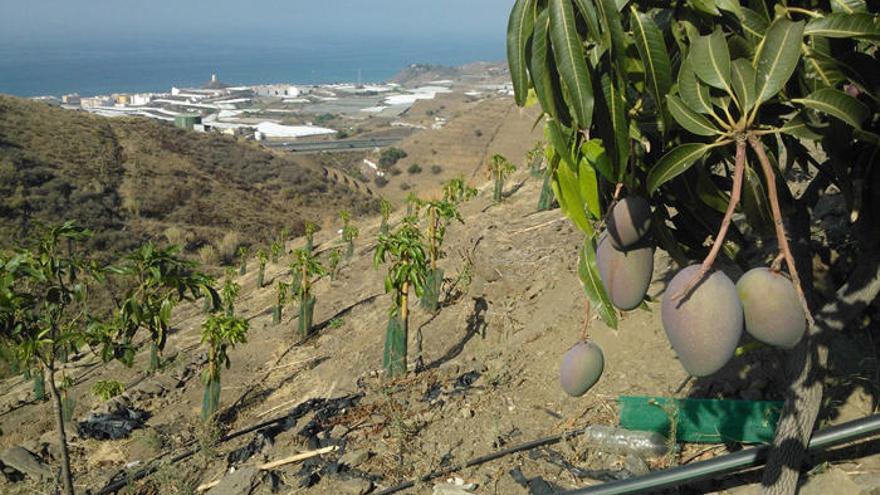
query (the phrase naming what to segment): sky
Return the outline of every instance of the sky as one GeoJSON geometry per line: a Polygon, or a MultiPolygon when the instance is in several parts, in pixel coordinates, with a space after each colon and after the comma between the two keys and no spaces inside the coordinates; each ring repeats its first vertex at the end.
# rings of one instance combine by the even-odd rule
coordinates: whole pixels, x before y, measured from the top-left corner
{"type": "Polygon", "coordinates": [[[0,42],[24,46],[35,44],[77,42],[103,42],[114,39],[131,40],[146,37],[184,38],[188,36],[216,37],[224,34],[309,37],[318,39],[342,36],[360,38],[395,36],[429,39],[448,37],[494,40],[503,40],[508,14],[514,0],[263,0],[255,2],[239,0],[0,0],[0,42]]]}

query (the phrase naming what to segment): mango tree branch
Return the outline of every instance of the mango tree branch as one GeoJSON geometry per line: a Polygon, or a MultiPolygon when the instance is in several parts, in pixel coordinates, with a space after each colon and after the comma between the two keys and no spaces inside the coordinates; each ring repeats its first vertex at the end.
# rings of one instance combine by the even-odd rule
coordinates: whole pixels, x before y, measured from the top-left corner
{"type": "Polygon", "coordinates": [[[736,148],[736,156],[732,190],[730,199],[728,203],[727,208],[717,235],[713,243],[711,250],[702,263],[698,272],[685,288],[673,296],[673,300],[680,300],[687,296],[701,281],[711,268],[721,249],[731,222],[733,214],[739,202],[741,195],[745,163],[745,159],[746,143],[745,138],[738,138],[736,148]]]}
{"type": "Polygon", "coordinates": [[[748,140],[757,156],[766,180],[768,192],[768,197],[772,212],[779,249],[783,255],[799,299],[804,311],[809,328],[814,326],[814,321],[805,296],[786,234],[779,203],[774,172],[760,139],[753,135],[749,135],[748,140]]]}

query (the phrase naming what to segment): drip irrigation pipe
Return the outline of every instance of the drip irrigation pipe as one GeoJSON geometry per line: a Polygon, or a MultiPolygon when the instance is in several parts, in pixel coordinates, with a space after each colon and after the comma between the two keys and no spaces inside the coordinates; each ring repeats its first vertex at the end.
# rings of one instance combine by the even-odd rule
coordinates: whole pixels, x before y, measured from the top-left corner
{"type": "MultiPolygon", "coordinates": [[[[623,495],[647,493],[684,484],[716,477],[720,475],[734,472],[749,467],[759,466],[765,462],[771,446],[763,445],[707,460],[656,472],[624,480],[605,483],[598,485],[567,491],[562,495],[623,495]]],[[[880,432],[880,415],[874,415],[824,429],[815,433],[809,443],[808,451],[813,452],[837,445],[857,440],[880,432]]]]}
{"type": "MultiPolygon", "coordinates": [[[[765,445],[714,458],[621,481],[609,482],[594,486],[564,492],[562,495],[627,495],[645,493],[700,480],[762,464],[766,459],[770,447],[765,445]]],[[[810,452],[860,439],[880,432],[880,415],[873,415],[822,430],[813,435],[808,448],[810,452]]],[[[539,439],[469,460],[465,463],[432,472],[418,479],[423,482],[469,467],[476,466],[515,453],[556,443],[565,438],[575,437],[586,432],[585,428],[539,439]]],[[[411,480],[377,492],[372,495],[389,495],[414,486],[417,481],[411,480]]]]}

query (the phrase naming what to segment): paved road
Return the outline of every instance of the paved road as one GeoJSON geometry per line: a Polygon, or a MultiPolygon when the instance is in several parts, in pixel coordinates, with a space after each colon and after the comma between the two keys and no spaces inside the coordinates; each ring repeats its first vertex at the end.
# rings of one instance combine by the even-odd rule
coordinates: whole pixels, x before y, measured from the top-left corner
{"type": "Polygon", "coordinates": [[[310,153],[359,150],[386,147],[397,143],[403,138],[397,137],[390,137],[386,138],[369,138],[326,141],[301,141],[279,142],[264,142],[263,144],[270,147],[282,149],[294,153],[310,153]]]}

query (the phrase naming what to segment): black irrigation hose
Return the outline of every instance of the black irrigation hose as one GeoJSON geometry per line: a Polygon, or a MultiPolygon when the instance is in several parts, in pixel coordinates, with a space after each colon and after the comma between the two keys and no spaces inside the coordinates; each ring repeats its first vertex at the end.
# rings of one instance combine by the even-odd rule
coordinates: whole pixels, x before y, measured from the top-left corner
{"type": "MultiPolygon", "coordinates": [[[[623,495],[641,493],[647,493],[688,483],[707,479],[734,472],[748,467],[759,466],[765,462],[770,446],[764,445],[721,456],[711,459],[660,471],[624,480],[611,482],[564,492],[564,495],[623,495]]],[[[808,451],[815,451],[860,439],[880,432],[880,414],[867,417],[830,427],[815,433],[809,443],[808,451]]]]}
{"type": "MultiPolygon", "coordinates": [[[[770,446],[760,446],[721,456],[715,458],[620,481],[609,482],[594,486],[568,491],[562,495],[625,495],[650,492],[708,478],[722,474],[737,471],[747,467],[760,465],[766,458],[770,446]]],[[[809,444],[809,450],[813,451],[856,440],[874,434],[880,433],[880,414],[845,423],[822,430],[814,434],[809,444]]],[[[472,459],[463,464],[435,471],[423,476],[418,480],[424,482],[469,467],[475,466],[514,453],[556,443],[567,437],[574,437],[586,432],[585,428],[535,440],[472,459]]],[[[389,495],[414,486],[416,481],[411,480],[377,492],[373,495],[389,495]]]]}

